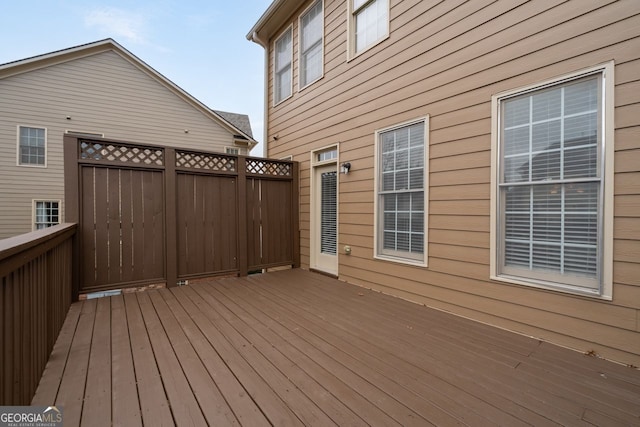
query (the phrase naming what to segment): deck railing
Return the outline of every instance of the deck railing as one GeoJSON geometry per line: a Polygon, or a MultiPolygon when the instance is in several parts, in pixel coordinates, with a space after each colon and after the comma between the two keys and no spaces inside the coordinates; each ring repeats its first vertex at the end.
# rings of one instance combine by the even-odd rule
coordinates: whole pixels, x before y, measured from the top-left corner
{"type": "Polygon", "coordinates": [[[29,405],[64,321],[72,300],[73,264],[73,240],[76,230],[76,224],[62,224],[56,226],[6,239],[0,241],[0,405],[29,405]]]}

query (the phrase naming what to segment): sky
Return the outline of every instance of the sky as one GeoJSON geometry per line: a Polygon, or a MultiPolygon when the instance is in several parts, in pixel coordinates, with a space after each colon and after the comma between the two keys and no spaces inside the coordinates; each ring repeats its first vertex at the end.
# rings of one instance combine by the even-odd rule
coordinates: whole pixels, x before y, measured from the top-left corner
{"type": "MultiPolygon", "coordinates": [[[[246,35],[271,3],[271,0],[126,0],[122,1],[96,0],[3,0],[0,18],[0,64],[51,52],[104,39],[111,38],[177,85],[210,108],[249,115],[255,140],[263,141],[264,81],[264,51],[262,47],[246,39],[246,35]]],[[[250,154],[262,156],[262,142],[250,154]]]]}

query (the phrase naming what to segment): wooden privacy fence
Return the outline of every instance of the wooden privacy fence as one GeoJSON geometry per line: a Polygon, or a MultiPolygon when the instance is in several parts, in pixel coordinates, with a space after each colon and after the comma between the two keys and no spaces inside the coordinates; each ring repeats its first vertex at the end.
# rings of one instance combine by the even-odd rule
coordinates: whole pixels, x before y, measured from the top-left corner
{"type": "Polygon", "coordinates": [[[88,139],[65,136],[65,200],[67,220],[79,223],[79,282],[77,293],[82,293],[161,283],[171,286],[188,279],[220,275],[245,275],[252,271],[270,267],[299,264],[298,197],[298,166],[296,162],[238,156],[209,152],[198,152],[179,148],[141,145],[117,141],[88,139]]]}
{"type": "Polygon", "coordinates": [[[72,275],[73,239],[76,229],[76,224],[63,224],[6,239],[0,241],[0,405],[29,405],[33,396],[62,326],[72,300],[72,275]]]}

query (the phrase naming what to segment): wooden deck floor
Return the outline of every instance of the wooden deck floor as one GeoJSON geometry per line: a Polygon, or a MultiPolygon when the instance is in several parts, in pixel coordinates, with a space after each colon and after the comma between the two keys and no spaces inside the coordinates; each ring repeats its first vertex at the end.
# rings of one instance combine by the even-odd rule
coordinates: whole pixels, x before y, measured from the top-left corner
{"type": "Polygon", "coordinates": [[[640,371],[635,370],[437,311],[301,270],[290,270],[243,278],[230,278],[176,288],[73,303],[32,403],[46,406],[55,403],[64,407],[65,426],[208,425],[282,426],[293,425],[387,426],[396,425],[544,426],[549,425],[640,425],[640,371]]]}

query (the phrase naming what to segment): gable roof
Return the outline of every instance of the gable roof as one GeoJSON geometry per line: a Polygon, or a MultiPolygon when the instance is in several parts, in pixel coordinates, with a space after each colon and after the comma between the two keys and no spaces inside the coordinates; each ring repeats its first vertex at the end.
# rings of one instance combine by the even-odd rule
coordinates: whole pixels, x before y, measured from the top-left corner
{"type": "Polygon", "coordinates": [[[257,143],[252,134],[248,116],[234,113],[225,113],[226,117],[219,112],[211,109],[130,52],[115,41],[111,38],[102,40],[52,52],[11,62],[0,64],[0,80],[15,75],[70,61],[109,51],[113,51],[164,86],[180,98],[226,129],[235,136],[240,137],[247,140],[251,147],[257,143]]]}
{"type": "Polygon", "coordinates": [[[253,137],[249,116],[248,115],[222,111],[218,110],[214,110],[215,114],[216,113],[245,133],[247,136],[253,137]]]}

